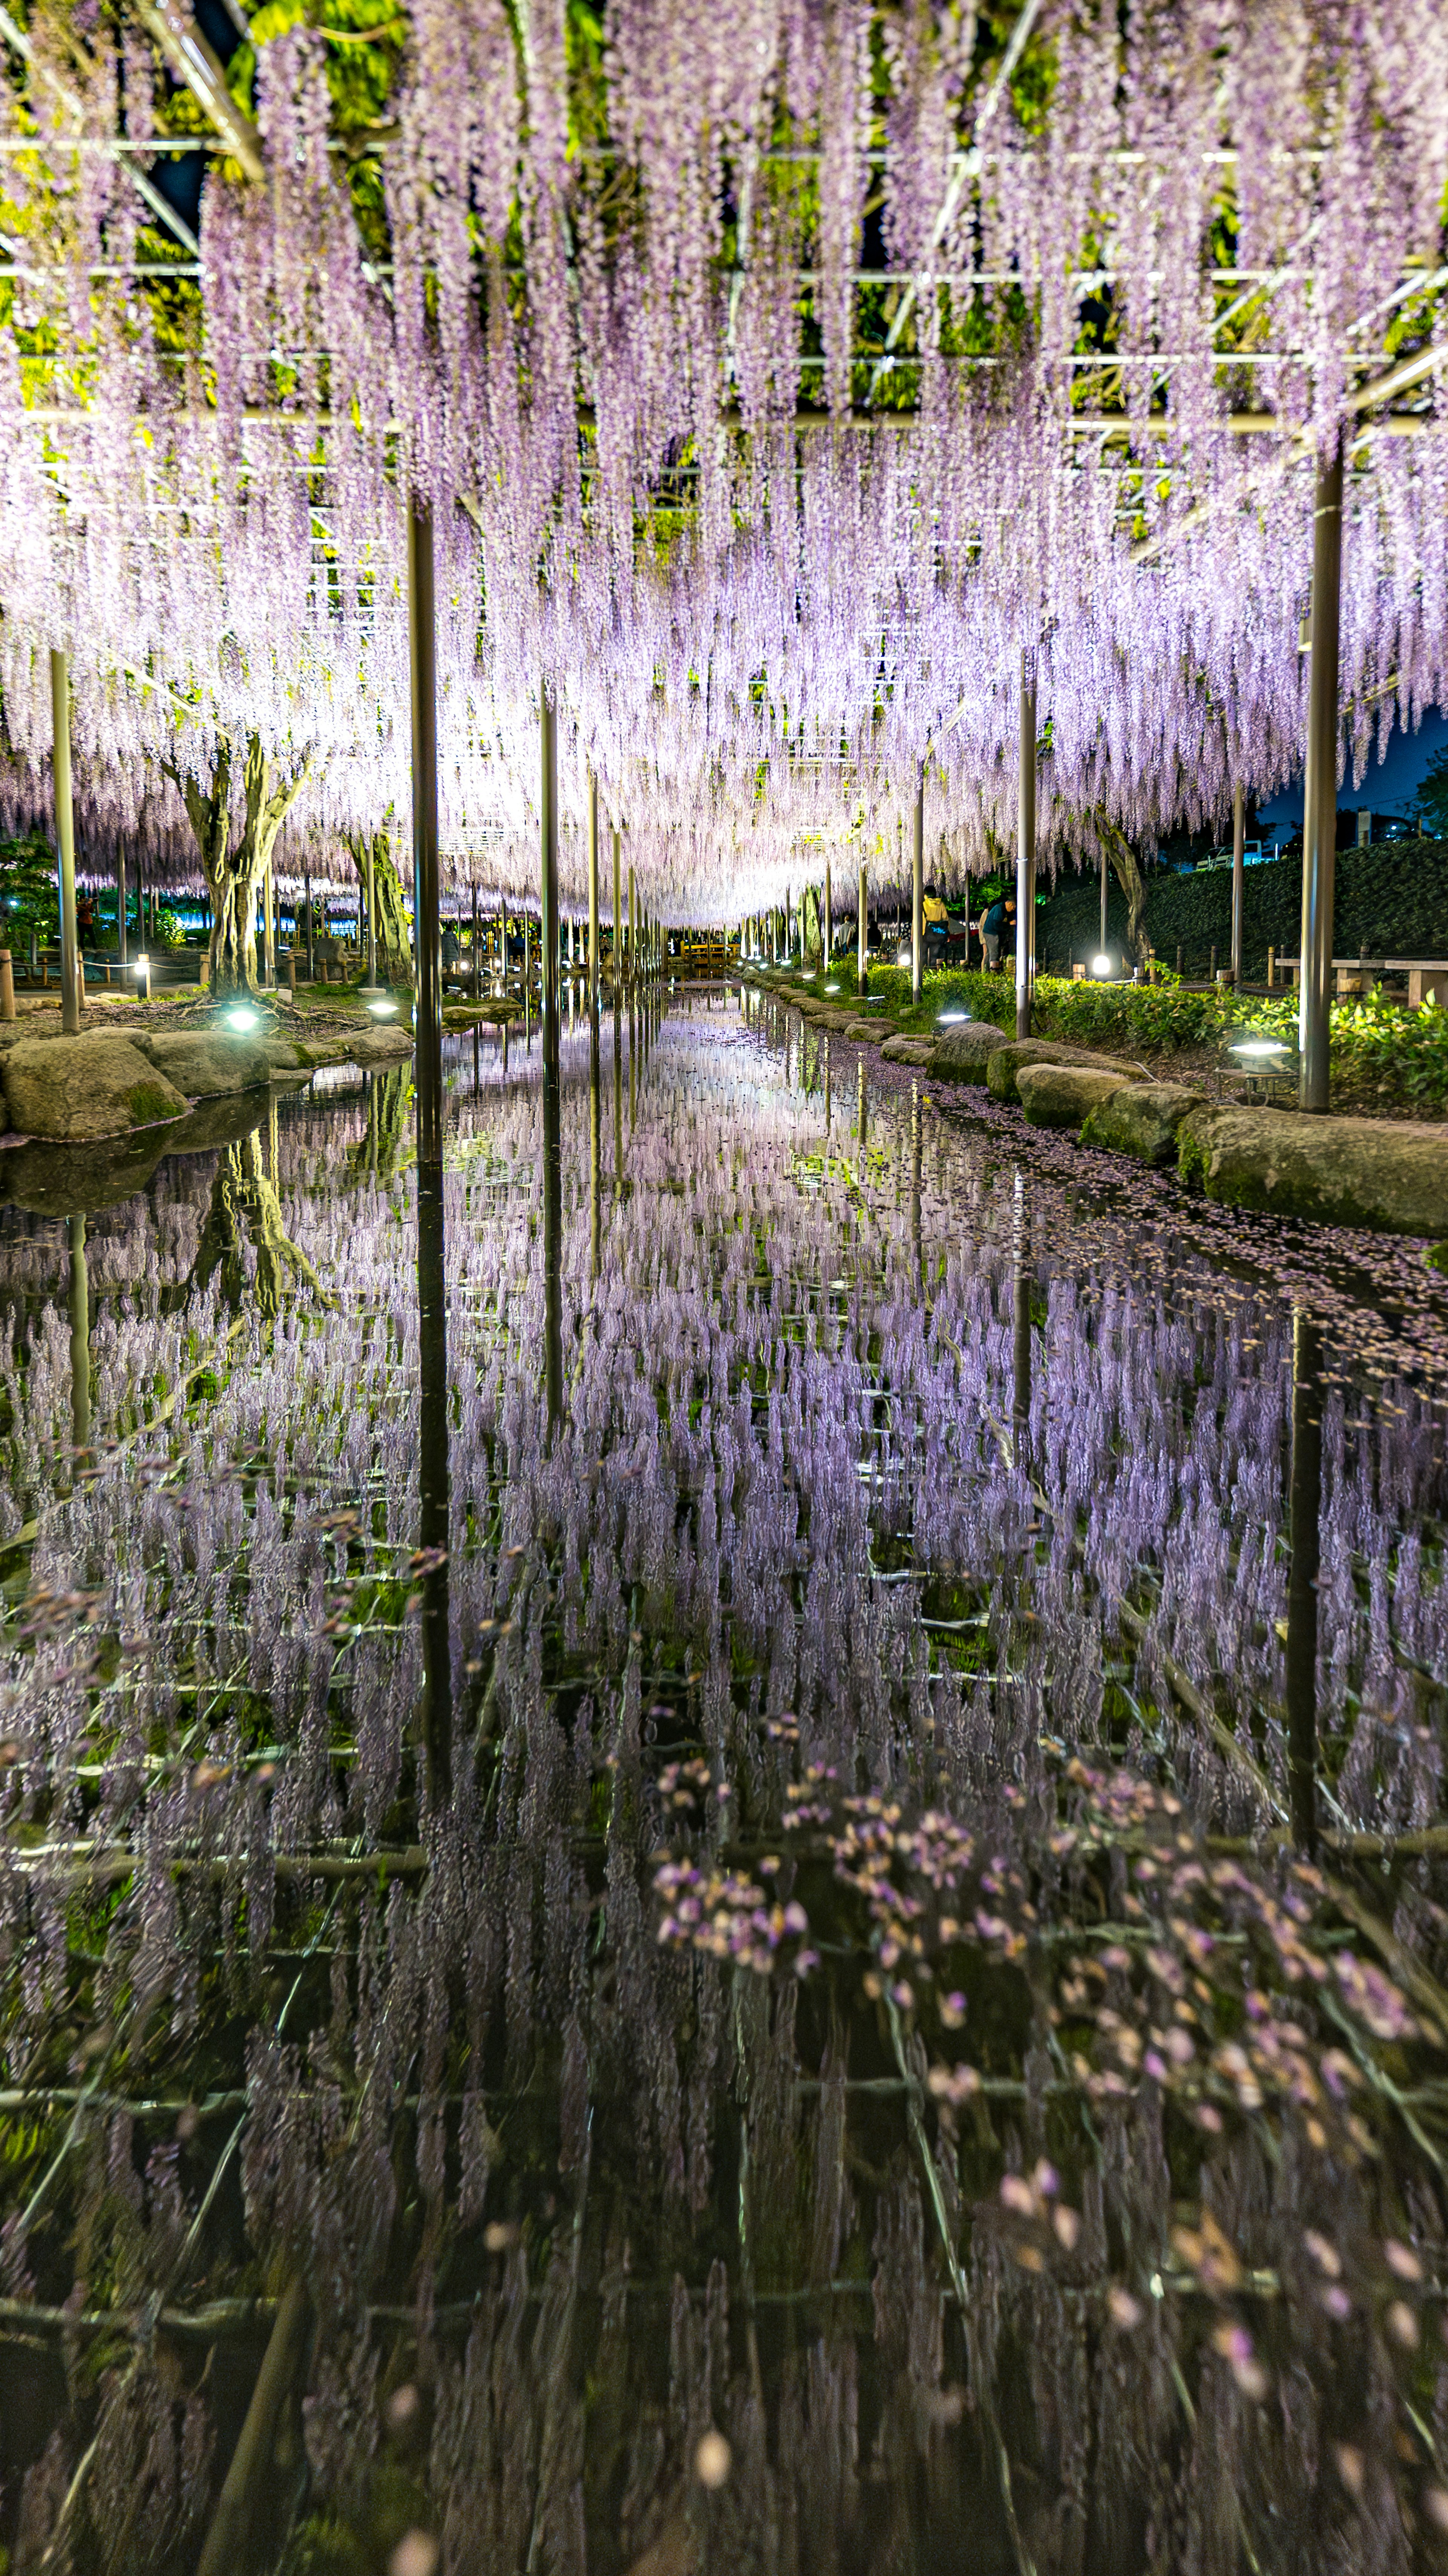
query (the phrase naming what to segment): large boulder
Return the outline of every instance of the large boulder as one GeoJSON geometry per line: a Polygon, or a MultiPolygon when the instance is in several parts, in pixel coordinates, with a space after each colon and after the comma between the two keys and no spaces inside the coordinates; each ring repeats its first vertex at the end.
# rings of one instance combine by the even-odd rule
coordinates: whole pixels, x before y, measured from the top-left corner
{"type": "Polygon", "coordinates": [[[988,1060],[1009,1042],[1006,1033],[992,1023],[972,1021],[946,1027],[937,1038],[932,1071],[939,1078],[958,1082],[985,1084],[988,1060]]]}
{"type": "Polygon", "coordinates": [[[1178,1131],[1184,1119],[1204,1104],[1204,1094],[1188,1086],[1169,1083],[1131,1083],[1112,1090],[1089,1112],[1082,1129],[1083,1143],[1125,1153],[1160,1168],[1176,1161],[1178,1131]]]}
{"type": "Polygon", "coordinates": [[[927,1037],[916,1037],[902,1034],[888,1038],[880,1051],[886,1061],[929,1069],[932,1065],[935,1054],[935,1042],[927,1037]]]}
{"type": "Polygon", "coordinates": [[[851,1019],[843,1033],[848,1040],[862,1043],[879,1044],[889,1024],[861,1019],[851,1019]]]}
{"type": "Polygon", "coordinates": [[[213,1027],[139,1034],[134,1043],[187,1098],[196,1099],[235,1093],[267,1085],[270,1078],[273,1040],[213,1027]]]}
{"type": "Polygon", "coordinates": [[[1006,1102],[1018,1100],[1016,1077],[1020,1067],[1037,1064],[1061,1064],[1115,1073],[1124,1081],[1146,1080],[1145,1067],[1090,1050],[1065,1041],[1046,1039],[1009,1040],[989,1053],[985,1083],[993,1098],[1006,1102]]]}
{"type": "Polygon", "coordinates": [[[1018,1067],[1016,1078],[1017,1096],[1028,1123],[1037,1126],[1078,1130],[1092,1111],[1098,1109],[1125,1083],[1126,1077],[1114,1072],[1073,1065],[1039,1064],[1018,1067]]]}
{"type": "Polygon", "coordinates": [[[1185,1119],[1179,1132],[1179,1165],[1186,1178],[1200,1181],[1209,1197],[1225,1204],[1330,1223],[1433,1238],[1448,1238],[1448,1128],[1281,1110],[1202,1107],[1185,1119]]]}
{"type": "Polygon", "coordinates": [[[348,1044],[348,1058],[362,1068],[399,1062],[412,1054],[414,1042],[414,1036],[410,1021],[377,1025],[362,1031],[348,1044]]]}
{"type": "Polygon", "coordinates": [[[80,1035],[32,1041],[9,1048],[0,1065],[10,1129],[19,1134],[85,1144],[184,1116],[187,1100],[162,1070],[125,1037],[80,1035]]]}

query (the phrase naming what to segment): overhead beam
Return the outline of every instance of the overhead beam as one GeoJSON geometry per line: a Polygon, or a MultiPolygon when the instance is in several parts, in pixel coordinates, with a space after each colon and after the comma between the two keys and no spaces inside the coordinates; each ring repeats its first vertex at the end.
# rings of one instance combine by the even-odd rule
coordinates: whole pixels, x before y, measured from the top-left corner
{"type": "Polygon", "coordinates": [[[228,91],[222,64],[187,12],[174,0],[131,0],[139,21],[153,38],[174,75],[193,93],[249,180],[260,183],[266,176],[260,133],[228,91]]]}

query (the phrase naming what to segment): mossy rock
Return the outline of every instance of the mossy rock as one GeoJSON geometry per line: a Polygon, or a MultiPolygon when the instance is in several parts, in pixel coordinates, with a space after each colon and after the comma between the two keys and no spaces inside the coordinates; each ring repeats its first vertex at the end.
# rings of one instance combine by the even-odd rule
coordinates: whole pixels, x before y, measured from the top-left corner
{"type": "Polygon", "coordinates": [[[987,1078],[986,1069],[991,1056],[1010,1043],[1004,1031],[990,1022],[971,1021],[947,1028],[936,1040],[932,1071],[937,1078],[983,1085],[987,1078]]]}
{"type": "Polygon", "coordinates": [[[1115,1089],[1090,1111],[1081,1130],[1083,1144],[1125,1153],[1160,1169],[1178,1159],[1178,1133],[1184,1120],[1205,1104],[1204,1094],[1188,1086],[1168,1083],[1130,1083],[1115,1089]]]}
{"type": "Polygon", "coordinates": [[[1190,1114],[1179,1130],[1178,1165],[1183,1177],[1200,1185],[1212,1200],[1246,1209],[1438,1240],[1448,1238],[1448,1129],[1347,1117],[1311,1116],[1286,1110],[1203,1107],[1190,1114]]]}
{"type": "Polygon", "coordinates": [[[32,1041],[12,1048],[3,1057],[3,1082],[10,1128],[20,1134],[70,1143],[90,1143],[186,1115],[186,1097],[125,1037],[81,1035],[32,1041]]]}
{"type": "Polygon", "coordinates": [[[1124,1087],[1125,1078],[1113,1072],[1072,1065],[1037,1064],[1019,1067],[1016,1076],[1017,1095],[1028,1123],[1035,1126],[1079,1130],[1092,1111],[1104,1107],[1115,1092],[1124,1087]]]}
{"type": "Polygon", "coordinates": [[[164,1077],[188,1098],[207,1098],[264,1086],[270,1079],[274,1047],[290,1048],[288,1041],[228,1031],[218,1026],[169,1032],[142,1033],[134,1042],[164,1077]]]}
{"type": "Polygon", "coordinates": [[[985,1080],[992,1097],[1006,1103],[1018,1101],[1017,1074],[1022,1068],[1032,1065],[1060,1065],[1113,1073],[1123,1082],[1147,1079],[1145,1067],[1063,1041],[1044,1039],[1008,1040],[989,1052],[985,1080]]]}

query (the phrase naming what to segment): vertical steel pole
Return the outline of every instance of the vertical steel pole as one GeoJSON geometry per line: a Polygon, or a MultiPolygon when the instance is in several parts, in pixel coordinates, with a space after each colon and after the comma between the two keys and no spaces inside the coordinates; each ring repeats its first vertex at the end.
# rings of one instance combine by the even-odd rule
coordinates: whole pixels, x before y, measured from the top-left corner
{"type": "Polygon", "coordinates": [[[51,649],[50,659],[53,723],[53,768],[58,858],[58,882],[63,1028],[65,1034],[78,1034],[81,1024],[77,974],[78,955],[76,926],[74,826],[71,769],[70,702],[67,656],[63,650],[51,649]]]}
{"type": "Polygon", "coordinates": [[[1108,926],[1109,864],[1105,841],[1103,836],[1101,859],[1100,890],[1100,937],[1099,954],[1107,956],[1108,926]]]}
{"type": "Polygon", "coordinates": [[[862,859],[859,867],[858,880],[857,936],[858,940],[858,984],[861,997],[866,994],[868,983],[868,921],[866,865],[862,859]]]}
{"type": "Polygon", "coordinates": [[[541,779],[540,786],[541,862],[540,885],[540,960],[543,1054],[545,1073],[559,1062],[560,1022],[559,899],[558,888],[558,771],[556,703],[546,683],[541,691],[541,779]]]}
{"type": "Polygon", "coordinates": [[[1233,811],[1233,846],[1230,961],[1233,990],[1240,989],[1243,978],[1244,864],[1245,840],[1245,793],[1239,781],[1234,790],[1233,811]]]}
{"type": "Polygon", "coordinates": [[[1300,1108],[1320,1115],[1329,1108],[1330,1062],[1330,1019],[1335,863],[1343,481],[1343,459],[1340,437],[1330,459],[1319,462],[1315,503],[1303,894],[1300,957],[1300,1108]]]}
{"type": "Polygon", "coordinates": [[[631,863],[628,872],[628,974],[631,987],[637,981],[637,937],[638,917],[635,872],[631,863]]]}
{"type": "Polygon", "coordinates": [[[128,892],[124,836],[117,834],[117,903],[118,967],[124,971],[128,956],[127,917],[128,892]]]}
{"type": "Polygon", "coordinates": [[[374,838],[370,833],[367,841],[366,894],[368,929],[368,966],[367,981],[370,989],[375,989],[377,981],[377,955],[375,905],[375,849],[374,838]]]}
{"type": "Polygon", "coordinates": [[[1034,649],[1025,647],[1021,658],[1017,887],[1016,1039],[1030,1037],[1033,987],[1036,818],[1036,665],[1034,649]]]}
{"type": "Polygon", "coordinates": [[[918,769],[912,840],[912,900],[911,979],[912,1001],[918,1005],[922,995],[923,977],[923,886],[924,796],[925,767],[923,758],[918,769]]]}
{"type": "Polygon", "coordinates": [[[265,989],[274,991],[276,983],[275,907],[273,861],[269,855],[265,867],[263,885],[264,918],[263,939],[263,972],[265,989]]]}
{"type": "Polygon", "coordinates": [[[830,964],[832,941],[832,869],[827,863],[824,884],[823,937],[823,965],[827,972],[830,964]]]}
{"type": "Polygon", "coordinates": [[[599,903],[598,788],[596,776],[590,765],[588,773],[587,837],[589,925],[588,950],[588,986],[590,1010],[596,1014],[599,1000],[599,903]]]}
{"type": "Polygon", "coordinates": [[[409,613],[411,678],[414,926],[417,988],[416,1026],[417,1146],[419,1161],[441,1166],[443,1147],[441,1047],[442,1031],[442,977],[438,827],[435,606],[432,521],[430,509],[414,497],[410,504],[408,530],[409,613]]]}
{"type": "Polygon", "coordinates": [[[612,830],[613,889],[611,953],[612,983],[616,997],[622,973],[621,835],[616,825],[612,830]]]}

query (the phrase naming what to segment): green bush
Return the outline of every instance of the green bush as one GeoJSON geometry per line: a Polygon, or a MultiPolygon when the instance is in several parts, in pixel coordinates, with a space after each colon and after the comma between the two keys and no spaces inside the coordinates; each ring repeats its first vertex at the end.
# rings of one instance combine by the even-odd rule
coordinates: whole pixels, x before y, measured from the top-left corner
{"type": "MultiPolygon", "coordinates": [[[[1078,982],[1043,975],[1036,980],[1033,1025],[1037,1034],[1147,1059],[1225,1042],[1230,1029],[1249,1028],[1293,1041],[1298,1030],[1297,996],[1235,998],[1229,990],[1189,991],[1164,970],[1157,985],[1078,982]]],[[[1339,1094],[1385,1090],[1405,1107],[1432,1113],[1448,1110],[1448,1012],[1430,1002],[1414,1013],[1376,993],[1334,1005],[1331,1020],[1333,1082],[1339,1094]]],[[[943,1011],[963,1009],[1006,1030],[1014,1030],[1013,976],[954,970],[925,976],[921,1004],[912,1005],[909,970],[886,966],[870,971],[869,995],[885,1002],[899,1028],[931,1033],[943,1011]]]]}
{"type": "Polygon", "coordinates": [[[58,902],[55,853],[39,833],[0,841],[0,944],[20,953],[27,950],[32,931],[42,945],[52,944],[58,936],[58,902]]]}

